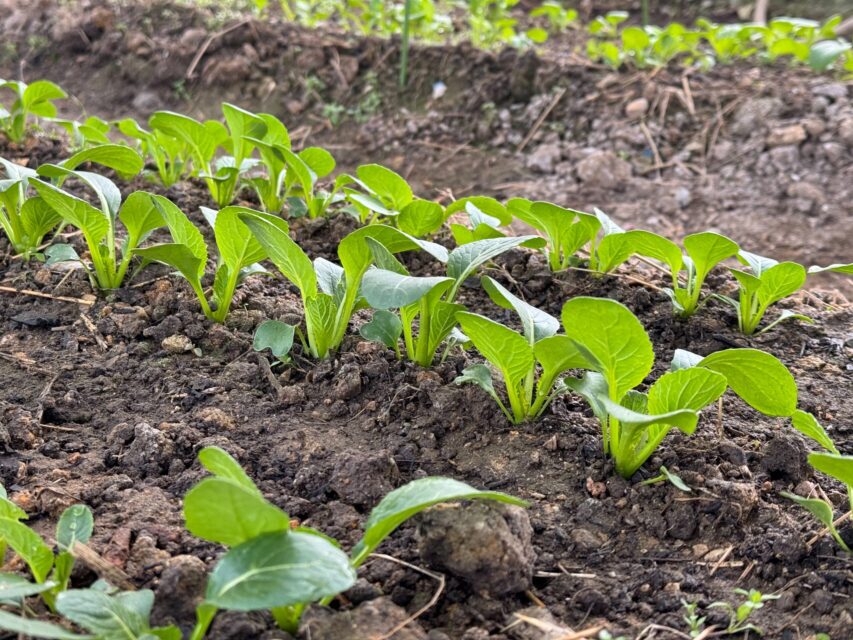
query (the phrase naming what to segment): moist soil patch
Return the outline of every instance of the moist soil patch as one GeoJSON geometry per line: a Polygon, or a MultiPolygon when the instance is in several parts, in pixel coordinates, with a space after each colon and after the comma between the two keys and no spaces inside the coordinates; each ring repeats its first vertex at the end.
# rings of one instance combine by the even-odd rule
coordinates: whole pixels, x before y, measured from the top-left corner
{"type": "MultiPolygon", "coordinates": [[[[222,549],[192,537],[182,528],[181,497],[204,475],[195,458],[202,447],[216,444],[235,455],[266,496],[299,521],[353,545],[368,512],[386,492],[415,477],[445,475],[529,500],[530,554],[473,583],[449,573],[442,597],[398,638],[540,638],[511,614],[543,605],[558,623],[576,629],[600,624],[634,638],[651,624],[686,631],[681,600],[698,603],[709,624],[725,627],[726,615],[710,603],[736,600],[733,588],[754,588],[781,596],[754,615],[768,638],[798,638],[821,632],[845,639],[853,625],[853,564],[781,490],[805,494],[818,481],[840,510],[845,499],[841,485],[813,475],[805,459],[810,446],[783,420],[761,416],[728,393],[719,411],[708,410],[691,438],[674,432],[630,483],[619,478],[601,451],[600,428],[585,404],[573,395],[558,399],[540,422],[513,427],[481,389],[452,382],[477,355],[454,351],[428,371],[395,359],[392,351],[360,340],[356,328],[370,316],[359,312],[340,352],[327,362],[313,363],[297,350],[292,367],[272,369],[251,347],[253,329],[265,318],[300,319],[299,292],[279,278],[254,277],[238,290],[233,313],[224,327],[206,321],[188,287],[159,266],[144,271],[124,289],[94,298],[84,272],[6,259],[0,266],[0,284],[53,297],[0,293],[0,478],[39,532],[48,535],[64,507],[83,501],[96,513],[92,547],[140,588],[156,590],[155,622],[192,623],[194,600],[222,549]],[[518,561],[534,576],[529,591],[496,595],[492,586],[518,570],[518,561]],[[668,483],[641,485],[663,463],[693,489],[687,494],[668,483]],[[185,354],[169,350],[173,335],[193,344],[185,354]]],[[[148,116],[135,97],[145,93],[163,107],[202,113],[224,99],[279,114],[306,140],[331,148],[343,169],[375,160],[404,172],[424,196],[459,196],[474,192],[544,198],[581,208],[599,205],[627,225],[676,236],[713,226],[763,254],[824,264],[850,258],[851,147],[845,128],[852,110],[847,85],[782,69],[719,71],[682,75],[624,74],[542,58],[474,52],[465,46],[417,50],[411,95],[399,95],[385,83],[381,109],[332,129],[322,112],[330,97],[304,95],[305,55],[347,108],[357,108],[370,70],[389,71],[395,43],[303,31],[272,23],[220,37],[189,87],[191,110],[173,87],[199,48],[182,41],[193,27],[206,35],[205,14],[166,5],[128,9],[100,3],[86,6],[74,20],[114,17],[80,46],[56,38],[54,50],[74,53],[66,60],[32,52],[26,74],[57,80],[99,116],[148,116]],[[238,51],[249,59],[249,74],[230,84],[213,73],[238,51]],[[460,86],[449,86],[447,101],[432,98],[433,70],[444,63],[460,86]],[[345,88],[328,63],[337,55],[355,58],[357,69],[345,88]],[[130,71],[157,64],[162,46],[173,54],[174,75],[130,71]],[[802,126],[807,139],[778,145],[774,130],[802,126]],[[647,118],[631,119],[624,108],[641,97],[647,101],[647,118]],[[155,39],[148,51],[131,47],[133,32],[155,39]],[[101,81],[87,90],[81,68],[101,81]],[[262,90],[268,77],[277,83],[266,99],[262,90]],[[168,31],[162,6],[174,12],[168,31]]],[[[525,300],[555,315],[571,296],[588,295],[619,299],[637,314],[653,339],[659,376],[678,347],[705,354],[730,346],[756,346],[781,358],[799,381],[800,407],[817,415],[843,452],[853,451],[853,311],[841,293],[811,288],[778,306],[814,317],[815,324],[783,324],[751,340],[739,335],[732,310],[712,300],[689,322],[673,318],[659,273],[639,263],[625,276],[596,277],[578,270],[552,275],[540,255],[520,250],[502,256],[485,271],[525,300]]],[[[418,611],[433,597],[436,581],[390,560],[373,559],[361,570],[359,583],[332,605],[344,618],[311,612],[312,638],[376,637],[376,621],[418,611]]],[[[294,220],[291,234],[310,255],[334,259],[337,242],[356,225],[344,215],[318,221],[294,220]]],[[[433,515],[402,527],[379,551],[417,566],[441,562],[422,549],[442,518],[433,515]]],[[[210,635],[215,638],[283,637],[266,614],[220,614],[210,635]]],[[[168,196],[204,228],[197,206],[211,204],[203,186],[188,181],[165,191],[140,178],[120,190],[148,189],[168,196]]],[[[36,165],[69,155],[61,143],[43,135],[0,153],[36,165]]],[[[493,305],[474,280],[459,297],[471,309],[512,325],[514,317],[493,305]]],[[[48,34],[60,21],[30,8],[24,33],[48,34]]],[[[410,255],[407,263],[417,273],[435,273],[441,265],[410,255]]],[[[716,290],[732,285],[723,272],[715,272],[707,286],[716,290]]],[[[84,587],[97,576],[81,568],[74,583],[84,587]]],[[[650,629],[644,637],[678,638],[672,631],[650,629]]],[[[83,251],[79,236],[67,232],[63,237],[83,251]]],[[[853,542],[849,521],[841,534],[853,542]]]]}

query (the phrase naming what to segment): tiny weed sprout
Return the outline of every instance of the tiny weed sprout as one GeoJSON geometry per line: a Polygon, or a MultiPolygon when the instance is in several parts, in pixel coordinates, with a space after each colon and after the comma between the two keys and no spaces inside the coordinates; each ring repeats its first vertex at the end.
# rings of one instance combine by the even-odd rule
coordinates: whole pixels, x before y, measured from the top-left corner
{"type": "Polygon", "coordinates": [[[739,249],[737,244],[724,236],[711,232],[703,232],[686,236],[683,241],[686,254],[673,242],[652,232],[638,230],[626,232],[633,253],[662,262],[669,267],[672,285],[672,289],[666,289],[677,315],[685,319],[695,314],[699,306],[702,287],[707,276],[713,268],[721,262],[736,255],[739,249]]]}
{"type": "Polygon", "coordinates": [[[213,228],[219,257],[212,288],[212,304],[207,299],[202,283],[208,257],[208,249],[202,233],[176,205],[162,196],[151,196],[151,201],[172,235],[172,242],[154,245],[133,251],[145,260],[163,263],[177,270],[188,282],[198,298],[205,316],[217,323],[223,323],[228,315],[236,287],[248,276],[265,270],[256,263],[266,257],[266,253],[239,216],[244,213],[254,213],[251,209],[233,206],[226,207],[218,212],[202,207],[203,214],[213,228]]]}
{"type": "MultiPolygon", "coordinates": [[[[61,515],[56,528],[56,542],[59,552],[55,554],[49,545],[37,534],[22,522],[27,517],[25,512],[7,498],[5,489],[0,487],[0,557],[4,556],[8,546],[27,566],[33,578],[34,583],[16,574],[0,573],[0,591],[4,604],[10,603],[25,610],[23,598],[38,595],[53,612],[57,610],[57,597],[68,588],[74,561],[71,551],[77,542],[86,543],[91,536],[93,529],[93,519],[91,511],[84,505],[74,505],[66,509],[61,515]]],[[[0,628],[5,628],[1,621],[0,628]]]]}
{"type": "Polygon", "coordinates": [[[638,319],[620,303],[605,299],[578,297],[569,300],[563,307],[562,318],[567,337],[588,363],[583,368],[590,370],[583,378],[565,378],[564,383],[586,400],[601,423],[604,448],[614,459],[617,473],[629,479],[652,454],[673,426],[690,435],[696,428],[700,410],[714,401],[730,388],[754,409],[771,416],[789,416],[795,411],[797,395],[796,383],[787,368],[772,355],[753,349],[727,349],[702,358],[682,351],[676,351],[672,369],[656,380],[645,393],[635,389],[651,372],[654,362],[651,341],[638,319]]]}
{"type": "Polygon", "coordinates": [[[4,90],[11,91],[14,96],[14,100],[9,108],[4,108],[0,102],[0,130],[13,142],[21,142],[27,130],[28,122],[32,116],[47,118],[54,118],[58,112],[52,101],[68,97],[62,89],[52,82],[41,80],[28,84],[21,81],[9,81],[0,79],[0,97],[4,94],[4,90]]]}
{"type": "MultiPolygon", "coordinates": [[[[429,367],[439,346],[449,336],[457,321],[457,313],[465,308],[455,301],[460,285],[481,265],[497,256],[530,240],[533,236],[521,236],[480,240],[458,247],[449,254],[447,277],[414,277],[379,243],[368,240],[377,267],[367,271],[362,282],[362,293],[369,306],[379,310],[399,309],[400,329],[403,335],[409,359],[424,367],[429,367]],[[418,324],[415,332],[415,320],[418,324]]],[[[395,346],[400,333],[393,334],[396,324],[383,315],[374,316],[375,325],[367,331],[378,331],[383,343],[395,346]]]]}
{"type": "Polygon", "coordinates": [[[271,213],[279,213],[287,202],[289,206],[289,213],[293,218],[304,214],[313,219],[324,215],[329,205],[337,200],[337,194],[316,190],[317,180],[331,174],[335,167],[334,158],[324,149],[317,147],[309,147],[297,153],[293,151],[286,127],[274,116],[267,114],[258,114],[265,126],[265,133],[260,137],[245,136],[244,140],[258,149],[265,175],[249,177],[245,180],[256,192],[264,210],[271,213]]]}
{"type": "Polygon", "coordinates": [[[646,485],[652,485],[667,481],[680,490],[686,492],[692,492],[692,490],[683,480],[680,476],[670,471],[663,464],[659,468],[659,475],[653,477],[643,481],[641,484],[646,485]]]}
{"type": "Polygon", "coordinates": [[[204,600],[197,609],[197,624],[191,636],[192,640],[202,639],[218,610],[270,610],[279,628],[294,633],[306,605],[317,602],[328,604],[332,598],[354,584],[357,569],[380,544],[403,523],[428,507],[447,501],[485,499],[525,506],[523,501],[501,493],[477,490],[463,483],[448,478],[430,477],[413,481],[387,494],[372,511],[366,522],[362,538],[347,557],[336,541],[313,529],[292,525],[289,515],[266,500],[247,474],[231,456],[221,449],[209,446],[199,453],[200,462],[213,475],[200,482],[185,495],[184,510],[187,530],[201,538],[230,548],[220,559],[209,576],[204,600]]]}
{"type": "Polygon", "coordinates": [[[336,182],[336,188],[341,190],[350,204],[349,208],[362,223],[382,222],[393,225],[416,238],[432,234],[440,228],[445,219],[445,209],[435,202],[415,198],[411,188],[403,178],[393,171],[377,164],[358,166],[356,173],[357,177],[346,175],[339,176],[336,182]],[[350,184],[354,184],[359,188],[352,188],[350,184]]]}
{"type": "Polygon", "coordinates": [[[373,225],[357,229],[344,238],[338,246],[340,266],[319,257],[313,263],[305,253],[289,236],[287,223],[273,214],[255,212],[240,213],[240,219],[248,225],[257,240],[267,253],[269,259],[289,281],[299,288],[305,312],[305,333],[297,331],[304,348],[314,358],[323,359],[329,356],[331,350],[337,349],[343,339],[353,313],[361,302],[362,279],[375,259],[366,239],[371,238],[392,254],[403,251],[422,249],[444,263],[448,258],[447,251],[439,245],[417,239],[397,229],[383,225],[373,225]]]}
{"type": "Polygon", "coordinates": [[[688,633],[690,638],[697,638],[703,631],[707,617],[701,616],[697,613],[698,603],[689,603],[682,599],[681,603],[685,611],[683,618],[688,627],[688,633]]]}
{"type": "MultiPolygon", "coordinates": [[[[794,262],[780,262],[745,251],[741,251],[736,255],[741,262],[749,267],[749,272],[736,269],[730,269],[739,284],[739,299],[735,300],[726,296],[718,295],[717,297],[735,307],[737,311],[739,329],[746,335],[755,334],[769,306],[793,294],[802,287],[806,279],[806,268],[794,262]]],[[[807,316],[790,312],[784,312],[775,320],[760,331],[766,331],[783,321],[792,318],[812,322],[807,316]]]]}
{"type": "Polygon", "coordinates": [[[156,178],[162,185],[167,187],[171,186],[182,178],[187,167],[187,146],[181,141],[166,134],[159,130],[146,131],[134,119],[128,118],[116,122],[115,126],[123,135],[135,141],[143,157],[150,158],[156,167],[156,178]]]}
{"type": "Polygon", "coordinates": [[[759,635],[763,634],[761,629],[748,621],[755,611],[762,608],[766,602],[778,599],[780,595],[766,595],[755,589],[735,589],[734,594],[744,597],[743,603],[735,606],[727,602],[713,602],[709,607],[723,609],[729,616],[729,624],[724,633],[731,635],[745,633],[751,631],[759,635]]]}

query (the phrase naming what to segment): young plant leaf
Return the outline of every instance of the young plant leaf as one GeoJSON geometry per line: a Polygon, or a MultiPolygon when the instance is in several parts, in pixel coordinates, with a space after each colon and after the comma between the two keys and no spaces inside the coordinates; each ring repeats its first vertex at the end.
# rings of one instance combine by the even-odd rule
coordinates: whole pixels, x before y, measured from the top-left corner
{"type": "Polygon", "coordinates": [[[209,446],[202,449],[198,454],[199,461],[205,469],[219,478],[232,481],[244,489],[261,497],[261,492],[236,460],[224,450],[215,446],[209,446]]]}
{"type": "Polygon", "coordinates": [[[349,588],[355,581],[356,575],[346,555],[323,537],[304,532],[278,531],[257,536],[228,551],[219,561],[208,579],[206,602],[221,609],[247,611],[267,609],[317,601],[327,596],[333,596],[349,588]]]}
{"type": "Polygon", "coordinates": [[[40,536],[23,523],[10,518],[0,517],[0,538],[13,549],[18,556],[26,563],[37,582],[42,583],[46,580],[54,562],[54,556],[50,547],[46,545],[40,536]]]}
{"type": "Polygon", "coordinates": [[[48,640],[94,640],[96,636],[73,633],[56,624],[28,618],[24,618],[5,611],[0,610],[0,629],[20,635],[25,638],[40,638],[48,640]]]}
{"type": "Polygon", "coordinates": [[[91,511],[86,505],[79,504],[66,508],[61,515],[57,526],[56,537],[57,543],[62,550],[72,550],[76,542],[86,543],[91,537],[94,527],[94,519],[91,511]]]}
{"type": "Polygon", "coordinates": [[[269,349],[274,357],[279,361],[284,362],[289,358],[289,354],[292,347],[295,331],[293,326],[278,320],[266,320],[256,330],[253,339],[253,349],[258,352],[269,349]]]}
{"type": "Polygon", "coordinates": [[[387,310],[381,309],[377,309],[374,313],[370,321],[361,326],[359,330],[360,335],[367,340],[377,342],[395,350],[396,353],[399,349],[399,340],[402,334],[403,326],[401,321],[397,314],[387,310]]]}
{"type": "Polygon", "coordinates": [[[823,427],[812,414],[798,409],[791,415],[792,424],[799,432],[815,441],[828,452],[838,454],[839,452],[834,443],[823,427]]]}
{"type": "Polygon", "coordinates": [[[407,520],[430,506],[445,502],[462,500],[485,499],[524,507],[528,504],[522,500],[500,492],[480,491],[462,482],[448,478],[436,477],[428,477],[412,481],[386,495],[372,511],[365,525],[365,534],[353,550],[353,566],[358,567],[370,553],[378,547],[384,539],[407,520]]]}
{"type": "Polygon", "coordinates": [[[547,313],[536,308],[517,297],[496,281],[485,275],[481,280],[481,285],[494,303],[505,309],[513,309],[519,316],[523,329],[523,333],[531,345],[540,340],[554,335],[560,328],[559,320],[547,313]]]}
{"type": "Polygon", "coordinates": [[[844,455],[833,453],[811,453],[808,457],[809,463],[816,469],[840,481],[849,488],[853,486],[853,456],[844,455]]]}

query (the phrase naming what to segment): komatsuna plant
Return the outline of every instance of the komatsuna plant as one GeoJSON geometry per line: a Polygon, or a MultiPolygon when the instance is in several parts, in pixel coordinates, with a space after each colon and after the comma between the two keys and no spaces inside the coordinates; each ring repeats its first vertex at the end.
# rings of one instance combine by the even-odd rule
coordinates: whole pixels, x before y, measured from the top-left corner
{"type": "MultiPolygon", "coordinates": [[[[722,295],[716,297],[734,306],[737,312],[739,329],[748,336],[755,333],[770,306],[796,292],[804,285],[807,275],[806,269],[802,265],[792,262],[781,262],[742,250],[737,255],[740,262],[749,267],[749,271],[734,269],[730,270],[739,283],[738,300],[722,295]]],[[[761,330],[765,332],[786,319],[794,318],[811,322],[810,318],[802,315],[784,311],[779,317],[761,330]]]]}
{"type": "Polygon", "coordinates": [[[284,124],[270,114],[257,115],[265,123],[265,132],[262,137],[245,136],[245,141],[257,148],[265,174],[251,176],[245,180],[256,192],[264,210],[271,213],[279,213],[287,203],[289,216],[294,217],[305,215],[313,219],[324,215],[330,205],[337,200],[337,193],[317,190],[317,181],[331,173],[335,167],[334,157],[327,151],[319,147],[308,147],[297,153],[292,150],[288,132],[284,124]]]}
{"type": "MultiPolygon", "coordinates": [[[[79,229],[82,233],[88,247],[91,269],[69,245],[53,245],[47,252],[50,262],[78,261],[86,268],[95,287],[103,290],[114,289],[122,285],[131,262],[133,250],[156,229],[163,225],[163,220],[148,194],[144,192],[134,192],[122,203],[120,191],[113,182],[98,174],[69,168],[63,165],[47,165],[39,167],[38,176],[55,180],[57,185],[33,177],[29,182],[43,201],[55,211],[63,221],[79,229]],[[73,177],[89,187],[97,196],[99,208],[61,189],[61,184],[67,177],[73,177]],[[127,231],[119,253],[117,231],[120,220],[127,231]]],[[[141,169],[142,160],[134,150],[122,145],[106,145],[110,153],[125,160],[124,167],[130,174],[141,169]]],[[[97,147],[83,151],[76,155],[91,153],[104,147],[97,147]]]]}
{"type": "Polygon", "coordinates": [[[10,107],[6,108],[0,102],[0,130],[13,142],[20,142],[25,135],[29,121],[32,116],[47,118],[52,118],[56,116],[57,110],[53,102],[67,97],[66,93],[57,85],[49,81],[41,80],[28,84],[21,81],[9,81],[0,79],[0,90],[5,89],[13,93],[14,99],[10,107]]]}
{"type": "Polygon", "coordinates": [[[493,279],[484,276],[480,282],[493,301],[501,307],[514,310],[520,319],[522,329],[520,333],[481,315],[460,311],[456,316],[464,333],[487,361],[496,369],[503,383],[509,406],[503,402],[494,385],[492,371],[484,364],[471,365],[454,381],[458,384],[473,383],[485,390],[497,403],[502,411],[512,423],[517,424],[538,418],[555,397],[566,390],[558,378],[569,369],[584,368],[588,362],[566,336],[556,334],[561,325],[557,319],[521,300],[493,279]]]}
{"type": "Polygon", "coordinates": [[[665,290],[672,302],[676,315],[683,318],[691,317],[699,308],[702,288],[708,275],[715,266],[727,259],[737,255],[739,248],[735,242],[724,236],[713,232],[702,232],[686,236],[683,240],[684,252],[672,241],[652,232],[641,230],[626,231],[626,239],[633,254],[640,255],[662,262],[669,267],[672,288],[665,290]]]}
{"type": "MultiPolygon", "coordinates": [[[[535,238],[533,235],[479,240],[458,247],[449,254],[446,277],[415,277],[379,243],[368,239],[377,267],[366,271],[362,284],[362,293],[369,306],[381,311],[399,309],[400,329],[403,335],[409,359],[424,367],[429,367],[439,346],[450,334],[456,323],[456,314],[465,308],[456,302],[459,287],[479,266],[505,252],[535,238]]],[[[395,348],[400,334],[390,336],[389,345],[395,348]]]]}
{"type": "Polygon", "coordinates": [[[297,334],[306,350],[313,358],[324,359],[341,344],[354,311],[362,304],[361,291],[362,278],[375,259],[365,239],[370,238],[382,245],[391,253],[422,249],[440,261],[447,262],[447,250],[437,244],[417,239],[397,229],[383,225],[372,225],[358,229],[345,237],[337,247],[340,266],[322,258],[315,259],[313,263],[305,253],[289,236],[287,222],[271,214],[256,212],[243,212],[238,216],[251,230],[257,240],[265,250],[269,259],[289,281],[293,283],[300,291],[305,313],[305,333],[299,330],[297,334]]]}
{"type": "Polygon", "coordinates": [[[358,219],[363,223],[381,222],[385,224],[390,224],[415,237],[427,236],[438,230],[444,222],[446,216],[444,207],[435,202],[416,198],[407,182],[395,172],[378,164],[367,164],[357,168],[355,177],[348,175],[340,175],[336,181],[336,189],[340,189],[350,203],[358,219]]]}
{"type": "Polygon", "coordinates": [[[621,304],[607,299],[579,297],[570,300],[563,306],[562,321],[567,337],[588,363],[583,367],[589,371],[581,378],[565,378],[562,382],[587,401],[601,424],[604,451],[613,457],[618,474],[629,479],[652,454],[673,426],[690,435],[696,428],[700,410],[717,399],[729,388],[756,410],[770,416],[789,416],[795,411],[797,399],[796,383],[787,368],[772,355],[753,349],[728,349],[703,357],[679,351],[672,370],[657,379],[644,393],[636,389],[649,375],[655,362],[651,342],[638,318],[621,304]]]}
{"type": "Polygon", "coordinates": [[[116,128],[125,136],[135,141],[144,157],[151,159],[156,167],[156,173],[149,174],[164,186],[169,187],[182,178],[189,167],[189,148],[186,143],[167,134],[160,130],[145,130],[135,119],[127,118],[115,123],[116,128]]]}
{"type": "Polygon", "coordinates": [[[334,597],[354,584],[358,568],[380,544],[404,522],[425,509],[438,503],[460,500],[484,499],[525,506],[523,501],[501,493],[477,490],[461,482],[447,478],[429,477],[413,481],[387,494],[372,511],[365,524],[363,535],[348,557],[336,541],[311,528],[294,526],[288,514],[268,501],[234,458],[219,448],[207,447],[199,453],[200,462],[213,475],[202,480],[187,493],[184,500],[184,514],[187,528],[194,536],[228,547],[228,551],[219,559],[208,579],[204,600],[197,609],[198,621],[190,640],[201,640],[219,610],[253,611],[269,610],[279,627],[288,632],[296,631],[303,611],[310,603],[328,604],[334,597]]]}
{"type": "Polygon", "coordinates": [[[172,242],[158,244],[135,250],[135,254],[146,260],[159,262],[174,268],[187,280],[198,299],[205,317],[222,324],[228,315],[236,288],[250,275],[265,271],[258,263],[266,257],[266,252],[239,217],[241,213],[254,213],[251,209],[229,205],[218,212],[205,208],[201,209],[213,229],[219,257],[212,286],[212,301],[208,301],[202,282],[208,259],[208,249],[203,234],[176,205],[162,196],[151,196],[152,201],[172,236],[172,242]]]}
{"type": "MultiPolygon", "coordinates": [[[[31,179],[40,175],[36,171],[1,158],[0,163],[5,170],[6,179],[0,180],[0,226],[6,234],[15,253],[27,259],[36,253],[47,234],[59,224],[62,218],[42,197],[31,197],[29,189],[31,179]]],[[[86,172],[76,172],[77,168],[86,163],[98,164],[113,169],[122,174],[129,175],[138,172],[142,162],[135,152],[119,145],[108,144],[93,147],[79,152],[55,165],[44,165],[43,174],[49,173],[59,182],[72,172],[88,178],[89,182],[105,181],[103,177],[86,172]]],[[[111,196],[116,194],[110,190],[111,196]]]]}

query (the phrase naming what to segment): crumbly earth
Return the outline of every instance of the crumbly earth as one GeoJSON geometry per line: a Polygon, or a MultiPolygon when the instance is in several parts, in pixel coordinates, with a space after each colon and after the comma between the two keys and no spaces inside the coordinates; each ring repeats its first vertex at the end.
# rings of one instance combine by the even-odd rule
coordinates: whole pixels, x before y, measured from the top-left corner
{"type": "MultiPolygon", "coordinates": [[[[853,625],[853,564],[801,509],[778,495],[784,490],[806,495],[817,482],[841,510],[844,498],[840,485],[811,472],[804,458],[811,447],[782,420],[762,417],[728,394],[719,413],[709,410],[691,438],[674,433],[630,483],[619,479],[601,452],[599,428],[585,405],[573,395],[559,400],[539,423],[512,427],[484,392],[452,381],[477,355],[455,352],[429,371],[395,360],[391,351],[360,341],[354,328],[368,317],[359,313],[340,353],[328,362],[315,363],[297,354],[294,367],[267,374],[267,362],[251,350],[251,331],[265,318],[295,318],[302,312],[294,288],[280,279],[254,278],[239,289],[234,313],[224,327],[206,321],[186,285],[155,266],[118,291],[94,299],[84,274],[6,258],[0,266],[0,285],[45,293],[53,298],[0,293],[0,479],[46,536],[64,506],[82,500],[96,512],[93,548],[140,587],[157,590],[156,620],[191,624],[194,598],[221,550],[184,532],[180,498],[203,474],[195,459],[199,448],[216,444],[235,454],[268,498],[302,521],[352,546],[371,507],[387,490],[422,475],[445,475],[528,499],[529,526],[516,515],[469,512],[461,519],[507,531],[495,576],[470,583],[450,572],[441,598],[396,638],[544,638],[512,616],[542,602],[555,623],[576,629],[599,625],[632,638],[652,624],[686,631],[681,600],[698,603],[709,624],[726,626],[726,614],[708,604],[736,600],[735,587],[781,595],[754,616],[769,638],[798,638],[821,632],[844,639],[853,625]],[[641,485],[663,463],[693,488],[688,494],[668,484],[641,485]],[[531,589],[506,595],[501,587],[533,573],[531,589]],[[85,299],[93,304],[66,303],[55,296],[85,299]]],[[[395,43],[253,22],[213,39],[189,80],[184,77],[213,24],[210,14],[164,4],[143,7],[79,3],[73,10],[49,3],[15,7],[1,25],[17,48],[0,73],[55,79],[95,115],[145,118],[153,109],[168,108],[213,116],[221,99],[279,114],[298,143],[326,145],[343,171],[373,160],[397,168],[423,196],[450,198],[475,193],[542,198],[579,208],[601,207],[625,226],[647,228],[675,237],[709,227],[726,233],[757,253],[810,263],[850,261],[853,192],[853,108],[848,84],[780,68],[614,74],[569,57],[559,42],[542,56],[476,52],[465,46],[415,50],[410,90],[394,89],[395,43]],[[351,111],[337,128],[327,119],[333,102],[351,111]],[[437,79],[449,86],[443,98],[432,97],[437,79]]],[[[798,379],[801,407],[816,414],[843,451],[853,452],[853,314],[843,279],[812,279],[808,290],[779,306],[812,315],[815,325],[784,325],[750,340],[738,334],[733,311],[713,300],[690,322],[673,319],[658,273],[639,263],[624,277],[595,278],[578,270],[552,275],[538,254],[514,250],[489,267],[488,274],[555,316],[569,296],[594,295],[623,301],[640,317],[655,343],[659,376],[678,347],[704,354],[730,346],[754,345],[782,358],[798,379]]],[[[312,638],[364,638],[384,634],[430,601],[437,581],[398,563],[376,558],[364,565],[357,585],[334,605],[343,617],[315,610],[307,618],[312,638]]],[[[402,527],[379,551],[412,564],[445,568],[436,550],[465,535],[438,536],[436,515],[402,527]]],[[[355,224],[339,215],[328,220],[293,222],[293,236],[310,254],[334,257],[335,245],[355,224]]],[[[283,637],[261,613],[221,615],[212,638],[283,637]]],[[[198,206],[211,204],[204,188],[190,181],[164,191],[142,179],[120,185],[124,194],[143,188],[167,194],[201,225],[198,206]]],[[[4,144],[0,154],[36,165],[67,156],[63,144],[43,134],[19,146],[4,144]]],[[[472,281],[461,294],[470,309],[513,323],[472,281]]],[[[479,571],[478,558],[453,547],[446,555],[479,571]]],[[[440,266],[410,255],[409,266],[423,274],[440,266]]],[[[717,290],[732,286],[721,270],[708,283],[717,290]]],[[[74,583],[86,586],[96,575],[81,568],[74,583]]],[[[643,637],[677,637],[658,628],[643,637]]],[[[853,543],[850,523],[841,532],[853,543]]]]}

